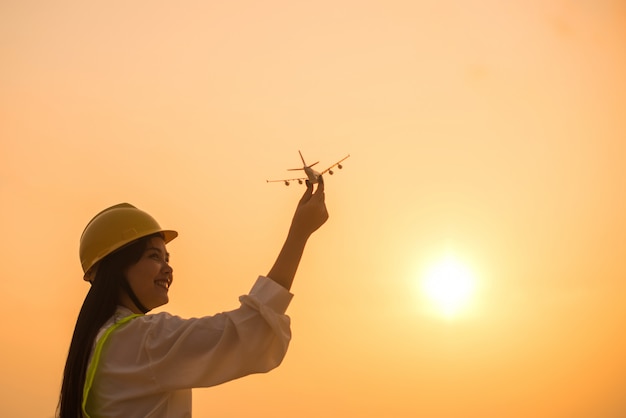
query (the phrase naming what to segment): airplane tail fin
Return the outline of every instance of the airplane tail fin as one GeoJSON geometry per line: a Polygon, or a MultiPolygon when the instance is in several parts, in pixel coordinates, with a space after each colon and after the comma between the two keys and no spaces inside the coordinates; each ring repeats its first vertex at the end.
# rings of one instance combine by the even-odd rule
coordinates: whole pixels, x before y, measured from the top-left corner
{"type": "Polygon", "coordinates": [[[301,168],[286,169],[289,171],[293,171],[304,170],[304,167],[313,167],[315,165],[319,163],[319,161],[314,163],[309,166],[307,166],[307,165],[300,151],[298,151],[303,164],[303,167],[301,168]]]}
{"type": "Polygon", "coordinates": [[[303,157],[301,152],[300,151],[300,150],[298,151],[302,161],[304,167],[309,167],[309,168],[314,166],[315,165],[319,163],[319,161],[312,164],[308,166],[307,165],[303,157]]]}

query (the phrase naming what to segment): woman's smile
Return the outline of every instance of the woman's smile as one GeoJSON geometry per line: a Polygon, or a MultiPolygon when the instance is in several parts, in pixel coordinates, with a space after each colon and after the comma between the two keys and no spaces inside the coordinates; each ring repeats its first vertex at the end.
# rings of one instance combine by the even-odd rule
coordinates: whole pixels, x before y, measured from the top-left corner
{"type": "Polygon", "coordinates": [[[171,283],[171,280],[169,279],[159,279],[161,280],[156,280],[155,283],[156,285],[161,287],[168,291],[171,283]]]}

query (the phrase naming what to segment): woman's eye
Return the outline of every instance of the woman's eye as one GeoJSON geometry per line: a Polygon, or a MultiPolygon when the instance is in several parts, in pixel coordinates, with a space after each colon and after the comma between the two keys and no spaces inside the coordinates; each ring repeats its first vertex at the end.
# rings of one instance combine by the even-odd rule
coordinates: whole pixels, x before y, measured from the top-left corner
{"type": "Polygon", "coordinates": [[[155,254],[150,255],[151,258],[158,260],[160,260],[160,255],[155,253],[155,254]]]}

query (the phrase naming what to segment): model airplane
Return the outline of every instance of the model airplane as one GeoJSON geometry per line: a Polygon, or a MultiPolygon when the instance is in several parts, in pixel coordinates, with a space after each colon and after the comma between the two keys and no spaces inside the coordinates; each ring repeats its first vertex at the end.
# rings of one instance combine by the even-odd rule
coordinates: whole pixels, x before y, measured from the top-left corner
{"type": "Polygon", "coordinates": [[[296,181],[301,185],[306,179],[312,184],[318,183],[319,177],[324,174],[328,172],[330,175],[334,175],[333,168],[337,167],[338,169],[342,169],[343,167],[341,163],[351,155],[348,155],[340,160],[321,172],[320,173],[311,168],[320,162],[319,161],[314,163],[310,165],[307,165],[300,151],[298,151],[303,164],[303,168],[287,169],[290,171],[304,170],[307,177],[289,179],[277,180],[267,180],[267,182],[282,182],[288,186],[291,181],[296,181]]]}

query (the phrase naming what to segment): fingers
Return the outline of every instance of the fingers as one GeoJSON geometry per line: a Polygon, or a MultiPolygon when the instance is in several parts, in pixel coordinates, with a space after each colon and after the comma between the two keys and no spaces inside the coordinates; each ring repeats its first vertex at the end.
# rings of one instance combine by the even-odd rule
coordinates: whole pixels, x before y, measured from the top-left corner
{"type": "Polygon", "coordinates": [[[300,204],[306,203],[311,197],[313,193],[313,186],[309,180],[305,180],[307,181],[305,182],[307,187],[303,195],[300,200],[300,204]]]}
{"type": "Polygon", "coordinates": [[[323,177],[324,176],[320,175],[318,177],[318,190],[321,186],[323,193],[324,186],[324,182],[323,177]]]}
{"type": "Polygon", "coordinates": [[[324,192],[325,186],[324,181],[322,176],[320,175],[318,178],[318,186],[316,190],[314,195],[319,199],[324,199],[324,192]]]}
{"type": "Polygon", "coordinates": [[[324,181],[321,175],[318,178],[318,184],[317,189],[313,193],[313,184],[308,180],[305,181],[307,187],[304,193],[299,202],[300,206],[301,205],[307,202],[314,196],[318,200],[324,201],[324,191],[325,187],[324,185],[324,181]]]}

